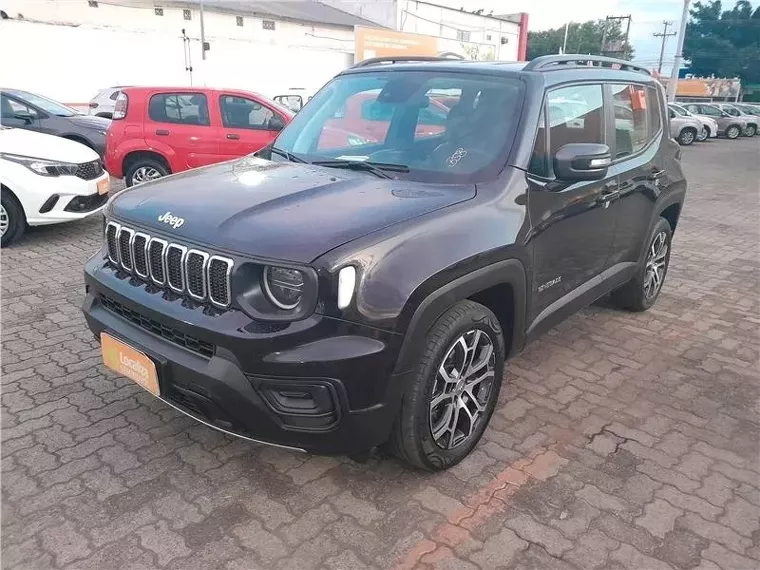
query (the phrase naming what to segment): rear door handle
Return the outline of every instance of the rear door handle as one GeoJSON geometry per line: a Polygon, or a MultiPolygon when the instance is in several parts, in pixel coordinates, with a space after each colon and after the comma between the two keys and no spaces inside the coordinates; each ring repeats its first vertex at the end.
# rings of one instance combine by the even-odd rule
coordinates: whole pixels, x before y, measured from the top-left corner
{"type": "Polygon", "coordinates": [[[155,134],[161,136],[167,136],[170,134],[169,130],[161,129],[159,129],[155,131],[155,134]]]}
{"type": "Polygon", "coordinates": [[[239,140],[240,138],[241,137],[237,134],[229,133],[231,134],[227,134],[226,137],[228,139],[235,140],[239,140]]]}
{"type": "Polygon", "coordinates": [[[666,174],[666,170],[662,168],[662,170],[653,171],[649,176],[649,180],[656,180],[662,177],[666,174]]]}

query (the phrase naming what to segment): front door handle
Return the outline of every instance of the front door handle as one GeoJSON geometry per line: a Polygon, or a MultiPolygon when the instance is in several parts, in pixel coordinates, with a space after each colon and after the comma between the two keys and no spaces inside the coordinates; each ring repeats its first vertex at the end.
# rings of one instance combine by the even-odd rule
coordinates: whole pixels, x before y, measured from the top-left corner
{"type": "Polygon", "coordinates": [[[620,195],[619,185],[617,181],[611,181],[604,184],[600,193],[597,201],[602,204],[604,209],[608,208],[610,203],[618,198],[620,195]]]}
{"type": "Polygon", "coordinates": [[[652,172],[649,176],[649,180],[656,180],[662,177],[666,174],[666,169],[661,169],[663,170],[657,170],[652,172]]]}
{"type": "Polygon", "coordinates": [[[155,134],[159,136],[167,136],[170,134],[169,130],[161,129],[159,129],[155,131],[155,134]]]}
{"type": "Polygon", "coordinates": [[[228,139],[235,140],[239,140],[240,138],[240,136],[238,134],[230,133],[231,134],[227,134],[226,137],[228,139]]]}

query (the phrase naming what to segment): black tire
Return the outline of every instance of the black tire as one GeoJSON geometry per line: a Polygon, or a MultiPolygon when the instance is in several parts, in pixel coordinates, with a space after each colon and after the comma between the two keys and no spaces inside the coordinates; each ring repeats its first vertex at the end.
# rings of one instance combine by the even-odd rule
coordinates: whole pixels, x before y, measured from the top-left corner
{"type": "Polygon", "coordinates": [[[685,146],[689,146],[693,144],[697,137],[697,133],[695,129],[688,127],[682,130],[679,135],[678,140],[679,144],[685,146]]]}
{"type": "Polygon", "coordinates": [[[26,218],[22,207],[11,193],[3,188],[1,199],[2,209],[7,217],[8,225],[0,240],[0,246],[5,247],[17,240],[22,236],[26,228],[26,218]]]}
{"type": "Polygon", "coordinates": [[[757,127],[754,125],[748,125],[744,133],[746,137],[752,137],[756,135],[757,133],[757,127]]]}
{"type": "Polygon", "coordinates": [[[727,128],[726,133],[725,133],[727,138],[733,140],[738,138],[741,134],[741,128],[736,125],[732,125],[727,128]]]}
{"type": "MultiPolygon", "coordinates": [[[[457,303],[447,310],[428,331],[425,346],[413,380],[405,390],[398,415],[395,420],[387,446],[390,452],[412,466],[431,471],[444,470],[458,463],[468,455],[477,444],[489,421],[497,402],[503,376],[505,352],[503,334],[498,320],[488,308],[472,301],[466,300],[457,303]],[[467,382],[469,366],[462,365],[463,375],[451,375],[448,379],[460,378],[455,387],[443,381],[444,391],[449,387],[451,413],[440,417],[442,424],[454,424],[453,429],[447,429],[438,441],[449,436],[449,445],[453,444],[459,423],[456,419],[452,422],[450,418],[462,418],[471,432],[451,448],[444,448],[434,438],[432,428],[433,419],[432,400],[436,387],[440,385],[439,368],[450,362],[446,358],[461,346],[458,342],[460,338],[465,339],[481,338],[481,347],[486,347],[486,336],[494,350],[490,353],[481,348],[478,357],[484,357],[488,354],[486,365],[488,371],[493,370],[493,376],[489,386],[484,379],[476,390],[488,390],[481,403],[479,391],[475,395],[482,409],[473,424],[468,421],[468,415],[461,415],[456,409],[455,400],[475,404],[468,392],[462,392],[467,382]]],[[[478,353],[478,347],[476,343],[470,363],[478,353]]]]}
{"type": "Polygon", "coordinates": [[[639,312],[645,311],[654,305],[662,289],[668,271],[671,250],[672,230],[669,223],[664,218],[660,218],[648,238],[647,246],[636,273],[630,281],[613,292],[611,297],[614,304],[619,307],[630,311],[639,312]],[[648,273],[650,253],[655,245],[655,241],[663,233],[665,237],[665,244],[667,248],[664,259],[664,265],[657,289],[651,294],[647,294],[645,290],[648,273]]]}
{"type": "Polygon", "coordinates": [[[159,161],[154,159],[144,158],[138,158],[130,164],[126,171],[125,178],[126,186],[130,187],[141,181],[135,180],[136,173],[139,173],[140,169],[152,169],[158,173],[160,178],[166,176],[170,173],[166,166],[159,161]]]}

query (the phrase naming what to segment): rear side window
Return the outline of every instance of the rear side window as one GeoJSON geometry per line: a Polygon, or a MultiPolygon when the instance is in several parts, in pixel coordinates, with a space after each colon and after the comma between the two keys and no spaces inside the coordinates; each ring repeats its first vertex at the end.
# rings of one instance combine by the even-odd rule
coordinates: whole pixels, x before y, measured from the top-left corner
{"type": "Polygon", "coordinates": [[[110,95],[109,99],[115,101],[118,97],[120,93],[120,91],[115,91],[110,95]]]}
{"type": "Polygon", "coordinates": [[[626,84],[612,84],[611,86],[614,108],[616,140],[617,145],[616,158],[628,156],[637,153],[647,145],[650,139],[650,124],[648,99],[645,86],[626,84]]]}
{"type": "MultiPolygon", "coordinates": [[[[650,125],[650,138],[653,138],[660,131],[662,124],[662,112],[660,95],[657,89],[652,87],[648,87],[647,91],[650,125]]],[[[684,114],[682,110],[676,108],[679,114],[684,114]]]]}
{"type": "Polygon", "coordinates": [[[149,118],[156,122],[173,123],[203,126],[210,126],[207,97],[200,93],[165,93],[153,95],[149,103],[149,118]]]}

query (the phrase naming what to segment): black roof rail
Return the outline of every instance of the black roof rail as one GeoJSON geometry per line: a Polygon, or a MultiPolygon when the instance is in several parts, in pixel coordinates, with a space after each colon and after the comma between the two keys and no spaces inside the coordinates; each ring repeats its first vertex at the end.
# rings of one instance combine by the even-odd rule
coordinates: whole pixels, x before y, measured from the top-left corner
{"type": "Polygon", "coordinates": [[[564,66],[587,66],[615,68],[616,65],[620,70],[640,72],[651,76],[651,73],[644,67],[634,64],[630,61],[604,56],[576,54],[568,54],[566,55],[548,55],[538,57],[528,62],[522,71],[537,71],[541,70],[548,71],[554,69],[560,69],[564,66]]]}
{"type": "Polygon", "coordinates": [[[419,62],[445,61],[460,60],[465,60],[462,56],[449,52],[444,56],[408,56],[404,55],[394,56],[387,56],[371,58],[363,60],[355,64],[352,68],[357,68],[386,63],[419,62]]]}

